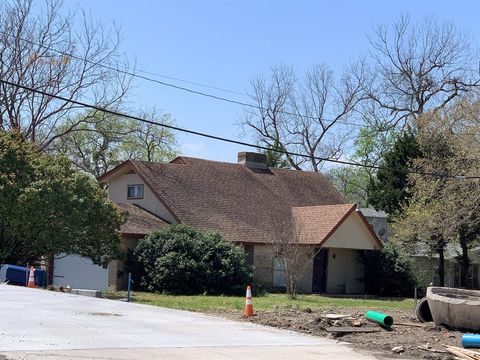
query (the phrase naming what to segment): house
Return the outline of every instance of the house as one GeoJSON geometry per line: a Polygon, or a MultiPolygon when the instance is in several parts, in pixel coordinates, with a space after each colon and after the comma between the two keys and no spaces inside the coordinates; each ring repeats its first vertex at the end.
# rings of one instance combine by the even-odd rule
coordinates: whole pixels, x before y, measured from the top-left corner
{"type": "Polygon", "coordinates": [[[383,211],[378,211],[372,208],[360,208],[360,210],[367,220],[369,224],[373,227],[374,231],[380,239],[384,242],[388,242],[388,214],[383,211]]]}
{"type": "MultiPolygon", "coordinates": [[[[271,220],[287,223],[294,219],[302,232],[301,245],[309,250],[304,262],[309,265],[297,287],[300,292],[363,293],[363,267],[359,255],[364,251],[382,249],[382,243],[355,204],[347,204],[326,177],[319,173],[271,168],[267,168],[265,154],[243,152],[238,154],[238,163],[226,163],[181,156],[166,164],[129,160],[113,169],[98,179],[108,185],[108,195],[110,200],[129,213],[128,221],[120,229],[126,247],[133,249],[141,238],[152,231],[172,224],[183,223],[204,230],[217,230],[226,239],[244,247],[248,255],[248,260],[254,267],[254,281],[269,289],[284,287],[281,264],[273,250],[275,228],[271,220]]],[[[109,282],[111,287],[124,288],[126,283],[124,264],[119,260],[109,265],[109,282]]]]}
{"type": "MultiPolygon", "coordinates": [[[[438,254],[429,254],[427,251],[419,250],[413,256],[420,280],[422,286],[426,286],[431,283],[437,286],[439,285],[439,277],[438,273],[439,259],[438,254]]],[[[459,261],[461,254],[461,249],[457,246],[449,244],[446,248],[444,255],[445,262],[444,269],[444,285],[447,287],[460,287],[460,281],[462,273],[462,268],[459,261]]],[[[480,289],[480,248],[474,248],[469,251],[470,265],[468,277],[471,289],[480,289]]]]}

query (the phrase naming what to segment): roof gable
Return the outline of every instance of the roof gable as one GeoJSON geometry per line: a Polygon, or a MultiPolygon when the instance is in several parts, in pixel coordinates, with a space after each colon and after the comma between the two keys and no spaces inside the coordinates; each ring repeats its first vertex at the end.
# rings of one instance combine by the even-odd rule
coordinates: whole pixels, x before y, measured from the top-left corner
{"type": "Polygon", "coordinates": [[[301,236],[302,242],[314,244],[327,247],[338,247],[364,249],[379,249],[383,247],[382,243],[374,232],[371,226],[366,220],[361,212],[355,211],[357,208],[355,204],[341,204],[335,205],[296,207],[292,208],[292,214],[295,220],[295,223],[301,236]]]}

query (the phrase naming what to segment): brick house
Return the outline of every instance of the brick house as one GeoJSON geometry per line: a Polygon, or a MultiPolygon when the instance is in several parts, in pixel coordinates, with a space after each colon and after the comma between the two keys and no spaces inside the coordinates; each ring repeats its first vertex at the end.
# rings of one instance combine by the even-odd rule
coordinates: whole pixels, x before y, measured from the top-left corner
{"type": "MultiPolygon", "coordinates": [[[[142,237],[154,230],[173,224],[182,223],[204,230],[217,230],[226,240],[245,246],[249,261],[254,267],[254,281],[270,289],[281,288],[284,284],[281,266],[272,247],[274,227],[269,219],[291,221],[292,217],[302,231],[301,242],[309,251],[305,261],[309,264],[299,284],[299,292],[363,293],[363,267],[358,256],[364,251],[382,249],[382,243],[355,204],[346,204],[342,197],[324,175],[318,173],[271,168],[267,168],[265,155],[256,153],[239,153],[238,163],[226,163],[181,156],[166,164],[138,161],[127,161],[102,176],[99,181],[108,184],[109,199],[130,214],[121,230],[125,245],[132,249],[142,237]]],[[[109,267],[109,285],[120,289],[125,286],[125,274],[122,261],[113,261],[109,267]]]]}

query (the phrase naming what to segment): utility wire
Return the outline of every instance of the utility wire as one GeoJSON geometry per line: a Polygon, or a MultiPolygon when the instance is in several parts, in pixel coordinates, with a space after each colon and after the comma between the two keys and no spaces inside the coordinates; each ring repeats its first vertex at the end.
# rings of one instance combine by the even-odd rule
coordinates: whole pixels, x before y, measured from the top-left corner
{"type": "MultiPolygon", "coordinates": [[[[120,69],[113,66],[93,61],[41,44],[35,42],[19,36],[19,39],[31,44],[57,53],[64,56],[68,57],[113,71],[117,72],[147,81],[193,94],[225,102],[250,108],[257,109],[270,113],[270,109],[255,105],[245,102],[236,100],[189,88],[166,82],[143,75],[141,75],[128,68],[120,69]]],[[[158,74],[146,72],[142,72],[148,74],[162,77],[197,85],[204,86],[214,89],[242,95],[246,95],[246,94],[202,84],[158,74]]],[[[278,113],[291,116],[297,116],[313,120],[320,120],[316,117],[305,114],[302,114],[279,110],[278,113]]],[[[358,127],[365,127],[362,124],[352,123],[342,120],[324,119],[332,124],[333,122],[358,127]]],[[[13,35],[0,31],[2,34],[13,37],[13,35]]]]}
{"type": "Polygon", "coordinates": [[[412,170],[408,170],[398,169],[374,165],[363,164],[347,161],[317,156],[310,156],[305,154],[283,150],[275,149],[265,146],[227,138],[179,127],[150,120],[108,109],[100,106],[66,98],[58,95],[51,94],[47,92],[27,86],[1,79],[0,80],[1,83],[52,98],[99,111],[116,116],[134,120],[158,126],[177,131],[207,138],[215,140],[244,146],[293,156],[306,158],[312,160],[322,161],[339,164],[366,168],[375,169],[385,169],[400,172],[445,178],[466,179],[480,179],[480,176],[470,176],[456,175],[434,172],[427,172],[412,170]]]}

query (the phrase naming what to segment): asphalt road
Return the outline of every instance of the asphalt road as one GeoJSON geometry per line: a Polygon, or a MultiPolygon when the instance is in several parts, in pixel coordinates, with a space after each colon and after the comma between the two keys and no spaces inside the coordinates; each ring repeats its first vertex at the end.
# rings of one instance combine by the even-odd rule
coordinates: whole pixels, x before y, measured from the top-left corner
{"type": "Polygon", "coordinates": [[[288,360],[294,359],[353,359],[358,360],[373,359],[373,356],[357,353],[345,344],[329,339],[308,336],[296,333],[249,323],[237,322],[197,313],[81,296],[4,285],[0,285],[0,359],[4,356],[8,359],[196,359],[248,359],[288,360]]]}

